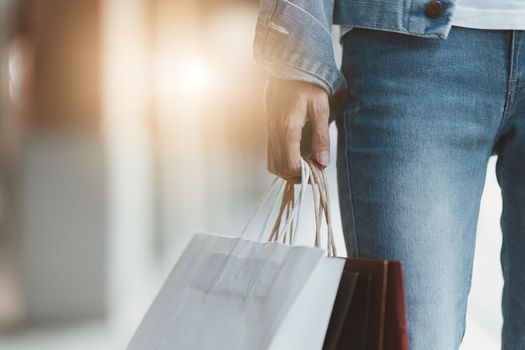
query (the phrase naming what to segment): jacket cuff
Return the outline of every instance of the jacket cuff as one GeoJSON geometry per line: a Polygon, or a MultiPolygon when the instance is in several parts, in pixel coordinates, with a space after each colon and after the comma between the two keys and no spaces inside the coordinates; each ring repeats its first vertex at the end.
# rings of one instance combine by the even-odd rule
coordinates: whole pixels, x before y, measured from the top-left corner
{"type": "Polygon", "coordinates": [[[327,91],[329,95],[333,95],[345,85],[345,80],[337,67],[332,46],[331,25],[332,11],[328,17],[324,12],[327,2],[331,2],[333,9],[333,1],[317,1],[305,0],[309,5],[298,6],[301,1],[277,0],[262,0],[255,35],[253,47],[254,57],[256,61],[266,67],[270,74],[276,78],[305,81],[319,85],[327,91]],[[321,7],[309,12],[308,6],[317,6],[321,7]],[[317,17],[311,13],[318,13],[317,17]]]}

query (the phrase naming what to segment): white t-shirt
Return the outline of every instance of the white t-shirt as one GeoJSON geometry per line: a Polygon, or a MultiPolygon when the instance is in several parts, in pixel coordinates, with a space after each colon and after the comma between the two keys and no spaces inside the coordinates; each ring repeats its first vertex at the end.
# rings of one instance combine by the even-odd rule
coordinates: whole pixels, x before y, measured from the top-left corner
{"type": "Polygon", "coordinates": [[[525,0],[457,0],[452,19],[452,25],[471,28],[484,29],[498,29],[521,30],[525,30],[525,0]]]}
{"type": "MultiPolygon", "coordinates": [[[[451,21],[452,25],[470,28],[483,29],[490,29],[525,30],[525,0],[457,0],[451,21]]],[[[353,28],[350,26],[341,25],[340,34],[342,36],[353,28]]]]}

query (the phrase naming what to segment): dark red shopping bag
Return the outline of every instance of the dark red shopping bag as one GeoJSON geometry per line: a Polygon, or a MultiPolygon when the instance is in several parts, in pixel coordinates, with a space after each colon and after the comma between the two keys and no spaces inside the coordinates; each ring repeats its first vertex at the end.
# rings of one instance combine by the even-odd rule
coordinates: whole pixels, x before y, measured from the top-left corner
{"type": "Polygon", "coordinates": [[[409,350],[406,315],[406,307],[404,295],[402,266],[400,262],[392,261],[357,258],[347,258],[332,316],[327,333],[323,350],[409,350]]]}

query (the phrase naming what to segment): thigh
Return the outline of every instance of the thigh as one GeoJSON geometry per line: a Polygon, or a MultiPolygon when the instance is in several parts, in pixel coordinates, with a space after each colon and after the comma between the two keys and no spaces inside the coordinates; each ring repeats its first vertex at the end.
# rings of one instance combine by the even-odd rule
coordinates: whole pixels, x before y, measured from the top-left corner
{"type": "Polygon", "coordinates": [[[503,206],[501,221],[502,235],[501,262],[504,280],[502,303],[502,308],[504,320],[502,334],[503,349],[520,349],[525,348],[525,243],[525,85],[519,91],[521,100],[517,103],[513,114],[507,124],[497,146],[498,159],[496,171],[502,194],[503,206]]]}
{"type": "Polygon", "coordinates": [[[472,267],[477,219],[487,163],[498,128],[506,93],[505,75],[506,63],[504,54],[507,41],[504,33],[453,28],[447,41],[432,40],[399,34],[360,29],[344,37],[344,60],[343,69],[349,84],[349,101],[344,114],[339,120],[338,177],[343,226],[349,254],[364,257],[401,260],[404,264],[411,350],[428,349],[428,343],[434,344],[433,349],[451,349],[458,346],[464,332],[464,317],[472,267]]]}

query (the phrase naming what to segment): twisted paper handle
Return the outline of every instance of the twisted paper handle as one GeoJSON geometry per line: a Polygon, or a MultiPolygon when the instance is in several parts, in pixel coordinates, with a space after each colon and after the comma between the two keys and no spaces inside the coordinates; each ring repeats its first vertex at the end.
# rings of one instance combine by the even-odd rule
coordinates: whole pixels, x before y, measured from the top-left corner
{"type": "MultiPolygon", "coordinates": [[[[329,256],[336,256],[336,249],[333,235],[327,181],[324,171],[315,163],[309,159],[301,160],[301,184],[299,192],[296,197],[294,185],[289,182],[285,184],[277,217],[268,241],[280,241],[282,238],[282,243],[294,244],[299,219],[305,191],[309,182],[312,185],[316,225],[314,246],[321,248],[321,225],[323,216],[325,217],[327,225],[327,251],[329,256]]],[[[280,181],[276,178],[261,200],[256,211],[248,221],[239,238],[243,238],[248,228],[254,219],[260,212],[268,199],[273,189],[277,187],[280,181]]],[[[228,253],[228,257],[225,261],[214,279],[210,284],[208,288],[208,292],[213,291],[222,279],[230,258],[240,241],[239,239],[233,245],[228,253]]],[[[251,293],[252,286],[251,286],[248,294],[251,293]]],[[[262,266],[256,274],[260,273],[262,266]]]]}
{"type": "MultiPolygon", "coordinates": [[[[329,192],[328,188],[327,179],[324,170],[319,167],[315,162],[310,159],[305,159],[304,165],[309,166],[309,178],[308,180],[312,187],[316,227],[315,232],[314,247],[321,247],[321,228],[323,217],[325,218],[327,226],[327,250],[329,256],[336,256],[337,252],[333,232],[331,217],[329,192]]],[[[294,244],[296,233],[294,229],[298,223],[292,220],[289,230],[280,231],[283,221],[288,223],[297,203],[295,196],[295,188],[293,184],[288,182],[285,187],[276,220],[270,235],[267,241],[282,241],[283,243],[294,244]]]]}

